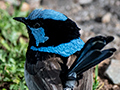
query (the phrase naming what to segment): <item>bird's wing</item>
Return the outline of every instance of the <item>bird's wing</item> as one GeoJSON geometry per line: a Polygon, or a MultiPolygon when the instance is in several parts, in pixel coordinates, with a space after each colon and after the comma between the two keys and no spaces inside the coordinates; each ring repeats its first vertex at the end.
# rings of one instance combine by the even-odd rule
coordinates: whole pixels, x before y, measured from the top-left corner
{"type": "Polygon", "coordinates": [[[25,69],[25,77],[27,80],[26,79],[27,85],[29,88],[29,90],[33,90],[33,88],[36,88],[36,90],[63,90],[63,89],[60,77],[59,77],[61,69],[60,64],[58,63],[62,63],[60,59],[60,58],[55,57],[53,58],[49,58],[48,60],[42,61],[37,61],[36,65],[31,65],[26,62],[25,69]],[[28,72],[29,67],[31,68],[32,66],[32,69],[29,70],[33,70],[35,73],[33,75],[29,73],[28,72]],[[29,82],[31,81],[32,83],[29,82]],[[32,85],[34,86],[31,86],[32,85]]]}
{"type": "Polygon", "coordinates": [[[112,41],[113,41],[114,38],[111,36],[106,37],[102,36],[98,36],[93,38],[92,38],[87,41],[84,46],[82,50],[81,50],[79,55],[78,56],[78,57],[72,65],[69,70],[69,73],[73,72],[77,72],[75,73],[80,74],[92,67],[99,63],[103,60],[111,56],[113,53],[114,52],[117,50],[113,48],[105,50],[101,50],[102,48],[112,41]]]}
{"type": "Polygon", "coordinates": [[[68,80],[65,85],[66,85],[66,88],[69,88],[73,89],[75,85],[75,80],[80,80],[81,78],[84,79],[83,77],[85,76],[81,77],[81,76],[85,71],[96,65],[105,59],[111,56],[116,50],[115,48],[107,49],[106,50],[102,50],[102,48],[112,41],[113,41],[114,38],[111,36],[106,37],[102,36],[98,36],[93,38],[92,38],[87,41],[82,49],[77,55],[77,57],[73,63],[70,67],[68,71],[68,80]]]}

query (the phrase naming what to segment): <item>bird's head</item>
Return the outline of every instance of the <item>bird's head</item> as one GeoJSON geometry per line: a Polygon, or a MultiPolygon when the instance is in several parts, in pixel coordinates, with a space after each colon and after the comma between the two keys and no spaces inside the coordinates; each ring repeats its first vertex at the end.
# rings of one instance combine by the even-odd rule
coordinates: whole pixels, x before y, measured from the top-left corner
{"type": "Polygon", "coordinates": [[[47,9],[44,10],[40,9],[36,9],[32,11],[28,17],[15,17],[14,19],[21,22],[25,24],[28,30],[30,41],[30,45],[38,47],[41,46],[56,46],[62,43],[65,43],[70,41],[70,40],[78,38],[80,36],[79,34],[79,30],[80,30],[75,23],[66,16],[63,14],[59,12],[53,10],[47,9]]]}

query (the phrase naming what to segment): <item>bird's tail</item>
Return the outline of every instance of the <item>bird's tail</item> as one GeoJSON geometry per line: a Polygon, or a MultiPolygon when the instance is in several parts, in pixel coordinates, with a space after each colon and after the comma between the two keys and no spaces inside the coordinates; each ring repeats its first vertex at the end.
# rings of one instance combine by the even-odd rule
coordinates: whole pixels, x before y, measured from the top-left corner
{"type": "Polygon", "coordinates": [[[84,46],[80,52],[80,53],[77,57],[75,61],[71,66],[68,72],[68,79],[75,79],[85,71],[96,65],[105,59],[111,56],[116,50],[115,48],[105,49],[107,50],[102,50],[102,48],[112,41],[113,41],[114,38],[111,36],[106,37],[102,36],[97,36],[95,37],[90,39],[86,42],[84,46]]]}

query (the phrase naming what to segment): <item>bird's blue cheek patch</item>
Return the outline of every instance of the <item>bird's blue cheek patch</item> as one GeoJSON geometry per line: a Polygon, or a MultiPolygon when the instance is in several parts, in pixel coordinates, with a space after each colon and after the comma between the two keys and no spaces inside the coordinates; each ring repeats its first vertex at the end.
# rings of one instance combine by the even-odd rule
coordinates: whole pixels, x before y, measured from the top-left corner
{"type": "Polygon", "coordinates": [[[67,43],[63,43],[57,46],[53,47],[54,46],[43,47],[39,47],[39,48],[32,46],[31,47],[32,50],[35,51],[45,52],[58,54],[64,57],[67,57],[73,54],[78,51],[79,51],[83,48],[84,44],[84,43],[79,37],[78,39],[74,39],[67,43]]]}
{"type": "Polygon", "coordinates": [[[49,39],[49,37],[45,36],[45,33],[43,28],[41,27],[36,29],[34,28],[30,28],[30,30],[31,30],[34,37],[36,41],[36,46],[39,46],[39,43],[43,43],[49,39]]]}

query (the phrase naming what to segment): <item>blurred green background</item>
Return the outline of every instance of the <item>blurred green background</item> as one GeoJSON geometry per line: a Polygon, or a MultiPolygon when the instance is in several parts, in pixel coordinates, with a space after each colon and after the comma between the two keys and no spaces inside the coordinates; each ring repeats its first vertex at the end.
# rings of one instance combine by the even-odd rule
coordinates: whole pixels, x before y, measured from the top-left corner
{"type": "Polygon", "coordinates": [[[15,90],[26,90],[27,88],[25,84],[24,74],[24,70],[25,56],[27,48],[28,38],[26,27],[22,24],[17,22],[14,20],[13,21],[13,17],[16,17],[21,16],[26,17],[28,13],[29,12],[21,12],[19,7],[14,6],[14,12],[10,15],[7,10],[10,8],[9,4],[5,3],[7,7],[6,10],[0,9],[0,90],[10,90],[8,89],[15,90]]]}

